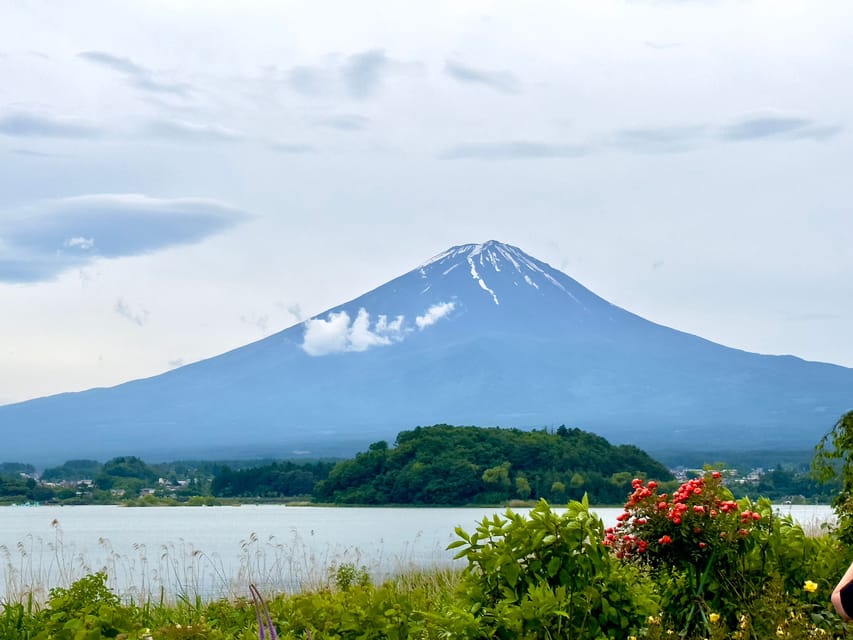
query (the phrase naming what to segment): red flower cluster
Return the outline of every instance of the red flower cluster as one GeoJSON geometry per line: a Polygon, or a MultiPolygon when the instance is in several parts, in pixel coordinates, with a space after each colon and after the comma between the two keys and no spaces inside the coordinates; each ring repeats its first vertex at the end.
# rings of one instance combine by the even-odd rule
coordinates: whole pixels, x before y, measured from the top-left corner
{"type": "Polygon", "coordinates": [[[680,554],[690,557],[698,557],[710,552],[709,547],[748,536],[752,526],[762,517],[759,513],[749,510],[740,511],[740,506],[723,486],[720,472],[715,471],[683,483],[671,496],[656,493],[657,483],[653,481],[645,483],[639,478],[632,481],[633,490],[625,506],[625,511],[617,517],[617,524],[607,529],[604,544],[612,548],[618,557],[627,558],[639,555],[680,554]]]}

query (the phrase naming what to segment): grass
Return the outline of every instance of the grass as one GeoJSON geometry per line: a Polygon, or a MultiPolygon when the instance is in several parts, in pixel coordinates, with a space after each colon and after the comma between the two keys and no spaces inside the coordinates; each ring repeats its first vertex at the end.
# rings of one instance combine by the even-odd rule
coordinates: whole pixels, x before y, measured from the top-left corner
{"type": "Polygon", "coordinates": [[[328,589],[333,580],[336,569],[344,564],[363,568],[376,581],[402,575],[418,575],[415,564],[411,559],[418,540],[405,541],[401,552],[392,557],[384,556],[380,545],[378,557],[373,553],[370,558],[356,547],[318,551],[295,531],[288,540],[274,536],[262,537],[253,532],[240,542],[238,560],[227,564],[216,554],[209,554],[186,541],[170,542],[153,549],[143,544],[134,544],[130,553],[118,553],[106,536],[98,539],[99,553],[86,555],[73,545],[65,543],[60,522],[53,520],[54,539],[28,535],[12,548],[0,544],[0,574],[4,579],[0,602],[21,603],[31,599],[39,605],[47,601],[51,587],[67,588],[81,578],[96,573],[104,573],[108,587],[126,602],[144,603],[154,601],[173,603],[198,600],[237,599],[245,596],[247,584],[257,585],[263,592],[292,594],[328,589]]]}

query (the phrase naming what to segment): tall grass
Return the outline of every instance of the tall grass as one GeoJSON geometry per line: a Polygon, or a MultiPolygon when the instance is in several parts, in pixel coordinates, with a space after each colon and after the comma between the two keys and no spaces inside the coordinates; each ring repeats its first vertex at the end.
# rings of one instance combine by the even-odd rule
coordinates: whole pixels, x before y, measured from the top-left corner
{"type": "MultiPolygon", "coordinates": [[[[32,599],[38,604],[45,602],[52,587],[66,588],[83,577],[99,572],[107,575],[107,586],[125,601],[142,605],[152,602],[176,603],[240,598],[245,596],[247,583],[257,585],[265,594],[290,594],[327,589],[333,587],[335,568],[345,564],[363,567],[373,581],[383,581],[397,575],[417,575],[418,567],[412,559],[417,540],[405,542],[402,552],[390,558],[382,554],[381,541],[377,553],[367,555],[356,546],[318,551],[294,530],[286,540],[272,535],[261,539],[254,531],[241,541],[238,559],[226,562],[217,554],[209,554],[183,539],[161,545],[154,550],[143,544],[133,544],[131,553],[121,553],[114,549],[109,539],[101,536],[98,541],[99,552],[88,555],[64,541],[60,523],[54,519],[54,538],[49,540],[29,534],[13,548],[0,544],[0,570],[4,578],[4,593],[0,595],[0,602],[19,603],[32,599]]],[[[441,550],[435,549],[436,558],[441,550]]]]}

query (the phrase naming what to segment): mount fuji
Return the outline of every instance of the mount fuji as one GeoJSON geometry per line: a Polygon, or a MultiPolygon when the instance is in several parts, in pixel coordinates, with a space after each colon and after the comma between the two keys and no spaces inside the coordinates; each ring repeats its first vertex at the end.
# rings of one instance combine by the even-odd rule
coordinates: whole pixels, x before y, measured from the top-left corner
{"type": "Polygon", "coordinates": [[[452,247],[415,269],[347,303],[244,347],[158,375],[113,387],[56,395],[0,407],[3,458],[48,465],[70,459],[137,455],[149,460],[192,458],[327,456],[350,455],[378,439],[392,440],[400,430],[438,423],[490,426],[555,427],[564,424],[595,432],[614,442],[635,444],[646,450],[807,449],[853,404],[853,369],[786,356],[766,356],[733,349],[646,320],[600,298],[567,275],[509,245],[494,241],[452,247]]]}

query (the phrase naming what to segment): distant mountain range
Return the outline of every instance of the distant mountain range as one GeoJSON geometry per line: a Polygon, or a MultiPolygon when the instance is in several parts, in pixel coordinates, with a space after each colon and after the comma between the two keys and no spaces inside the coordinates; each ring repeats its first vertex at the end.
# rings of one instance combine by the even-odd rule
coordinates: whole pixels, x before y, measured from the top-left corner
{"type": "Polygon", "coordinates": [[[81,457],[101,459],[130,454],[149,459],[320,456],[347,456],[379,439],[393,440],[400,430],[439,423],[486,426],[555,427],[563,424],[595,432],[615,443],[633,443],[646,451],[673,451],[811,448],[845,411],[853,407],[853,369],[786,356],[766,356],[733,349],[646,320],[600,298],[567,275],[509,245],[492,241],[453,247],[415,269],[351,301],[266,338],[218,356],[151,377],[111,387],[57,395],[0,407],[0,432],[3,460],[48,464],[81,457]]]}

